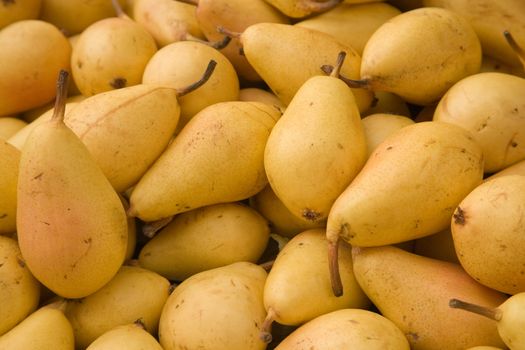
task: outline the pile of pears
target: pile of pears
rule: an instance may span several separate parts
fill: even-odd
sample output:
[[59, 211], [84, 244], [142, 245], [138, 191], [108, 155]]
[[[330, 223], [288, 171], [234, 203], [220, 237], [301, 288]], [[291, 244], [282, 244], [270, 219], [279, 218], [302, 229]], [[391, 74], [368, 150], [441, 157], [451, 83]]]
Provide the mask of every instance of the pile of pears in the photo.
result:
[[0, 0], [0, 332], [0, 350], [145, 350], [310, 350], [438, 350], [525, 349], [525, 7], [522, 0], [95, 0]]

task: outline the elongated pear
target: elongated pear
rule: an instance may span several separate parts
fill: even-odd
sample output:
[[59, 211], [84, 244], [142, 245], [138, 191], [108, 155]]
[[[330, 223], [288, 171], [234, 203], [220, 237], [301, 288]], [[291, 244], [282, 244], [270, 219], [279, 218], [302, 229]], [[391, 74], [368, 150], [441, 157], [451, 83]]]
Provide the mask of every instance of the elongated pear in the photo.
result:
[[86, 350], [113, 350], [117, 349], [138, 350], [162, 350], [161, 346], [153, 336], [147, 332], [139, 321], [131, 324], [119, 326], [103, 334], [87, 347]]
[[365, 248], [353, 248], [352, 252], [355, 276], [363, 290], [383, 315], [399, 327], [407, 338], [413, 350], [463, 349], [481, 344], [503, 347], [504, 345], [498, 334], [495, 322], [457, 310], [453, 310], [448, 307], [449, 299], [456, 297], [465, 299], [493, 307], [497, 306], [507, 299], [506, 295], [479, 284], [464, 271], [459, 265], [419, 256], [391, 246]]
[[[480, 146], [476, 143], [470, 133], [455, 125], [434, 121], [418, 123], [402, 128], [383, 141], [372, 154], [359, 174], [337, 199], [329, 214], [327, 224], [327, 237], [331, 243], [330, 249], [334, 250], [340, 237], [354, 246], [378, 246], [402, 242], [436, 233], [448, 227], [455, 208], [466, 195], [482, 182], [483, 170], [483, 159]], [[334, 253], [330, 265], [334, 273], [334, 284], [336, 281], [336, 257]]]
[[16, 219], [17, 197], [17, 184], [18, 180], [20, 156], [21, 156], [20, 151], [6, 141], [0, 140], [0, 192], [2, 195], [0, 198], [0, 235], [12, 233], [16, 232]]
[[350, 183], [361, 169], [366, 159], [366, 140], [358, 108], [350, 88], [338, 78], [339, 68], [343, 63], [346, 54], [342, 52], [338, 59], [338, 68], [333, 70], [332, 76], [315, 76], [306, 81], [300, 88], [271, 132], [265, 149], [264, 160], [265, 168], [269, 183], [277, 196], [294, 215], [307, 221], [317, 222], [326, 219], [334, 201]]
[[264, 167], [264, 148], [271, 130], [281, 113], [277, 109], [264, 103], [232, 101], [215, 104], [206, 108], [193, 117], [136, 185], [131, 194], [129, 215], [138, 217], [144, 221], [155, 221], [196, 208], [213, 204], [232, 202], [248, 198], [260, 191], [267, 183]]
[[63, 122], [64, 106], [67, 72], [62, 71], [58, 83], [55, 114], [51, 120], [43, 123], [34, 129], [26, 142], [22, 151], [17, 191], [17, 231], [21, 252], [29, 268], [36, 278], [52, 291], [61, 296], [69, 298], [79, 298], [93, 293], [109, 281], [116, 273], [123, 262], [127, 244], [127, 223], [123, 206], [117, 194], [81, 141]]

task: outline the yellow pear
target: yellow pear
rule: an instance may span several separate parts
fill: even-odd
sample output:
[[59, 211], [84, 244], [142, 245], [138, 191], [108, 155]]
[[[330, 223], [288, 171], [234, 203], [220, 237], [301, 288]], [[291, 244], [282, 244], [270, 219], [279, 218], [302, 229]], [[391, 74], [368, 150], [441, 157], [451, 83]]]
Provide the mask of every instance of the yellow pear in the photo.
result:
[[457, 310], [450, 309], [448, 305], [450, 299], [454, 297], [463, 298], [485, 305], [496, 306], [506, 300], [507, 296], [478, 283], [467, 274], [459, 265], [419, 256], [391, 246], [368, 248], [353, 248], [352, 252], [355, 277], [366, 294], [383, 315], [394, 323], [405, 334], [413, 350], [427, 349], [462, 349], [481, 344], [496, 346], [504, 345], [498, 334], [495, 324], [491, 321]]
[[372, 154], [379, 144], [385, 140], [389, 136], [405, 126], [413, 125], [414, 121], [408, 117], [392, 114], [379, 113], [375, 114], [369, 115], [362, 119], [362, 123], [366, 139], [367, 147], [367, 159]]
[[16, 232], [17, 190], [17, 185], [19, 169], [20, 155], [21, 157], [20, 151], [6, 141], [0, 140], [0, 193], [2, 194], [0, 198], [0, 235], [8, 234]]
[[[411, 117], [411, 113], [406, 102], [398, 96], [394, 94], [388, 92], [382, 91], [375, 91], [374, 94], [374, 101], [371, 107], [362, 113], [362, 117], [379, 113], [394, 114], [409, 117]], [[429, 120], [433, 119], [430, 116]]]
[[82, 299], [68, 301], [66, 307], [65, 314], [71, 323], [75, 336], [75, 341], [77, 348], [85, 348], [101, 335], [115, 327], [131, 323], [140, 318], [149, 333], [156, 334], [162, 308], [169, 295], [170, 284], [167, 279], [151, 271], [137, 267], [123, 266], [111, 281], [96, 292]]
[[294, 215], [307, 221], [320, 221], [326, 219], [333, 203], [362, 168], [366, 159], [366, 140], [358, 108], [350, 88], [341, 80], [337, 76], [344, 59], [344, 53], [339, 56], [337, 68], [333, 70], [332, 76], [315, 76], [307, 80], [297, 92], [283, 114], [272, 130], [265, 148], [264, 163], [269, 183], [277, 196]]
[[0, 30], [0, 52], [2, 52], [2, 62], [0, 69], [0, 116], [21, 112], [43, 105], [53, 100], [55, 93], [54, 85], [56, 77], [61, 69], [69, 69], [70, 63], [71, 47], [66, 37], [52, 24], [39, 20], [22, 20], [11, 24]]
[[[241, 34], [240, 39], [245, 56], [252, 66], [284, 104], [288, 105], [301, 86], [311, 77], [317, 75], [324, 75], [320, 66], [333, 62], [335, 57], [342, 51], [346, 52], [346, 58], [340, 72], [345, 78], [358, 79], [361, 62], [361, 57], [354, 49], [337, 41], [331, 35], [307, 28], [285, 24], [273, 23], [258, 23], [250, 26]], [[366, 110], [371, 104], [373, 95], [364, 89], [352, 89], [360, 112]]]
[[40, 284], [32, 275], [22, 258], [17, 242], [13, 239], [6, 237], [0, 236], [0, 282], [3, 286], [0, 290], [0, 303], [2, 307], [0, 310], [0, 336], [11, 329], [37, 308], [39, 302], [40, 290]]
[[269, 104], [278, 108], [284, 111], [285, 106], [274, 93], [260, 88], [244, 88], [239, 90], [239, 101], [244, 101], [261, 102]]
[[388, 319], [374, 312], [358, 309], [341, 309], [320, 316], [301, 326], [282, 341], [275, 349], [280, 350], [323, 349], [381, 350], [409, 350], [410, 346], [404, 334]]
[[264, 319], [265, 312], [263, 304], [263, 289], [266, 277], [266, 272], [262, 267], [248, 262], [240, 262], [206, 271], [194, 275], [177, 286], [169, 297], [162, 311], [159, 326], [159, 340], [164, 350], [187, 349], [199, 349], [260, 350], [266, 349], [266, 343], [258, 339], [260, 327]]
[[453, 12], [445, 9], [437, 8], [422, 8], [409, 11], [394, 17], [379, 27], [373, 34], [367, 42], [362, 55], [362, 61], [360, 74], [361, 80], [357, 81], [355, 86], [366, 87], [375, 91], [388, 91], [398, 95], [408, 102], [421, 105], [428, 105], [438, 100], [454, 83], [467, 76], [479, 72], [482, 54], [480, 44], [475, 32], [467, 21]]
[[[468, 132], [457, 126], [451, 124], [431, 121], [419, 123], [402, 128], [383, 141], [370, 157], [362, 170], [342, 194], [338, 197], [329, 214], [327, 224], [327, 236], [330, 242], [330, 249], [335, 252], [338, 241], [340, 237], [354, 246], [378, 246], [402, 242], [436, 233], [448, 227], [454, 209], [469, 192], [482, 182], [483, 170], [483, 159], [481, 149]], [[330, 267], [337, 267], [336, 261], [332, 261]], [[338, 288], [334, 285], [334, 292]]]
[[270, 326], [273, 321], [287, 325], [300, 325], [321, 315], [343, 308], [365, 308], [369, 306], [370, 302], [359, 286], [354, 276], [352, 266], [351, 247], [346, 244], [340, 244], [339, 250], [341, 266], [344, 271], [343, 276], [343, 282], [346, 292], [342, 297], [335, 297], [330, 289], [327, 253], [327, 242], [324, 229], [312, 229], [300, 233], [291, 239], [279, 253], [268, 275], [264, 288], [264, 303], [267, 313], [261, 336], [267, 341], [271, 341]]
[[58, 82], [56, 107], [54, 116], [34, 129], [27, 140], [21, 154], [17, 193], [17, 231], [21, 252], [30, 270], [37, 279], [58, 295], [69, 298], [79, 298], [93, 293], [109, 281], [116, 273], [124, 260], [127, 243], [127, 225], [125, 212], [118, 196], [81, 141], [63, 122], [67, 72], [62, 71]]
[[8, 332], [0, 337], [0, 350], [51, 350], [74, 350], [74, 338], [72, 328], [66, 317], [64, 316], [63, 311], [55, 306], [44, 306], [31, 314], [16, 326]]
[[267, 183], [264, 167], [264, 148], [271, 130], [280, 113], [277, 109], [264, 103], [231, 101], [215, 104], [204, 109], [192, 118], [158, 159], [144, 175], [131, 192], [129, 215], [138, 217], [144, 221], [155, 221], [196, 208], [213, 204], [232, 202], [249, 198], [261, 190]]
[[209, 206], [183, 213], [177, 216], [142, 248], [139, 255], [139, 262], [140, 266], [156, 272], [171, 280], [181, 281], [196, 273], [241, 261], [256, 263], [267, 246], [270, 232], [267, 221], [252, 208], [236, 203], [228, 203]]
[[287, 16], [294, 18], [300, 18], [304, 17], [324, 11], [328, 10], [338, 5], [338, 4], [344, 0], [326, 0], [322, 1], [308, 0], [264, 0], [276, 8], [280, 11]]
[[12, 23], [22, 20], [33, 19], [38, 19], [42, 1], [42, 0], [11, 1], [10, 1], [3, 1], [0, 5], [0, 29]]
[[28, 123], [21, 119], [16, 117], [0, 117], [0, 139], [5, 140], [9, 139], [12, 136], [27, 125]]
[[469, 131], [482, 148], [485, 161], [484, 171], [489, 173], [497, 171], [525, 158], [525, 125], [522, 121], [525, 116], [525, 108], [522, 97], [525, 92], [525, 79], [509, 74], [488, 72], [473, 75], [462, 80], [454, 85], [442, 98], [436, 108], [433, 119], [439, 121], [455, 124]]
[[137, 350], [163, 350], [161, 346], [154, 337], [145, 330], [140, 322], [137, 322], [132, 324], [124, 325], [116, 327], [100, 336], [85, 349], [88, 350], [114, 350], [118, 349]]
[[452, 218], [451, 227], [454, 245], [461, 264], [466, 271], [481, 284], [508, 294], [514, 294], [525, 291], [525, 258], [522, 253], [525, 248], [525, 238], [522, 233], [525, 229], [525, 209], [521, 206], [525, 199], [525, 177], [521, 175], [507, 175], [485, 182], [477, 187], [465, 197], [457, 207]]

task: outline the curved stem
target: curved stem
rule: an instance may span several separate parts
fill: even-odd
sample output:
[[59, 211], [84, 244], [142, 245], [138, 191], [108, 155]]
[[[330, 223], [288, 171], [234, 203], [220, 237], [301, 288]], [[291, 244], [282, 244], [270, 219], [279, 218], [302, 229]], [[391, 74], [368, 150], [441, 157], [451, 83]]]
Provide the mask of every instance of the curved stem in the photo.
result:
[[449, 303], [449, 307], [453, 308], [457, 308], [484, 316], [493, 320], [497, 321], [501, 320], [502, 315], [502, 311], [497, 308], [491, 308], [478, 305], [459, 300], [460, 299], [450, 299]]
[[525, 69], [525, 51], [515, 40], [512, 34], [507, 30], [506, 29], [503, 33], [506, 40], [510, 46], [516, 54], [522, 63]]
[[330, 10], [339, 4], [343, 2], [343, 0], [329, 0], [322, 2], [321, 2], [314, 0], [302, 0], [298, 2], [297, 6], [311, 13], [318, 13]]
[[198, 6], [199, 4], [199, 0], [179, 0], [177, 1], [192, 5]]
[[185, 95], [195, 90], [204, 84], [208, 81], [215, 68], [217, 64], [218, 63], [214, 60], [210, 60], [206, 69], [202, 77], [197, 81], [183, 88], [179, 89], [177, 89], [177, 96], [180, 97]]
[[165, 218], [145, 224], [142, 229], [143, 234], [147, 237], [151, 238], [159, 231], [166, 226], [173, 220], [174, 216], [170, 216], [170, 217]]
[[272, 341], [271, 326], [275, 319], [276, 314], [273, 308], [269, 307], [267, 311], [267, 315], [262, 324], [260, 330], [259, 338], [264, 342], [268, 344]]
[[144, 319], [142, 317], [138, 319], [133, 322], [136, 326], [143, 329], [143, 330], [147, 330], [146, 327]]
[[227, 36], [225, 36], [222, 40], [213, 42], [201, 39], [192, 35], [186, 32], [185, 36], [185, 40], [199, 42], [214, 48], [218, 50], [220, 50], [224, 48], [229, 44], [232, 39], [231, 37]]
[[339, 268], [338, 259], [339, 237], [335, 241], [329, 240], [328, 245], [328, 255], [329, 269], [331, 286], [334, 296], [338, 297], [343, 295], [343, 288]]
[[54, 111], [51, 119], [56, 121], [63, 122], [65, 113], [65, 106], [67, 97], [68, 85], [68, 81], [69, 73], [65, 70], [60, 70], [57, 81], [56, 91], [56, 95], [54, 107]]
[[340, 71], [344, 62], [346, 56], [346, 52], [342, 51], [338, 53], [338, 55], [335, 67], [333, 68], [331, 74], [330, 72], [330, 76], [334, 77], [339, 78], [340, 74]]
[[242, 33], [232, 31], [224, 27], [220, 26], [217, 27], [217, 32], [218, 32], [222, 34], [231, 38], [235, 38], [239, 39], [241, 37]]
[[[370, 82], [368, 79], [364, 79], [356, 80], [348, 78], [340, 74], [337, 76], [351, 88], [359, 88], [370, 89]], [[335, 68], [331, 65], [323, 65], [319, 68], [326, 74], [329, 74], [330, 76], [334, 69]]]
[[114, 9], [116, 14], [119, 18], [131, 20], [123, 10], [118, 0], [110, 0], [112, 1], [112, 5]]

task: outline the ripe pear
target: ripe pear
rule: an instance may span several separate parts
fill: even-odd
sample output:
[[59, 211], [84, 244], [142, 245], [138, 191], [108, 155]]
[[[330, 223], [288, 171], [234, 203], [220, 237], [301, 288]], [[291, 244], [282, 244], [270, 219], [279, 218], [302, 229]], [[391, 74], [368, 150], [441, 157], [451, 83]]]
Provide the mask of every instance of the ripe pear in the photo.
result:
[[71, 326], [67, 319], [64, 315], [62, 310], [55, 305], [49, 305], [40, 308], [31, 314], [16, 326], [8, 332], [0, 337], [0, 350], [47, 350], [51, 349], [56, 350], [74, 350], [74, 338]]
[[[362, 170], [342, 194], [338, 197], [329, 214], [327, 224], [327, 236], [330, 242], [330, 249], [334, 251], [340, 237], [354, 246], [378, 246], [402, 242], [436, 233], [448, 227], [454, 209], [469, 192], [482, 182], [483, 170], [483, 159], [480, 146], [476, 143], [470, 133], [457, 126], [447, 123], [430, 121], [419, 123], [402, 128], [383, 141], [370, 157]], [[334, 280], [334, 292], [341, 293], [337, 286], [335, 255], [331, 261]]]
[[344, 0], [326, 0], [322, 1], [308, 0], [264, 0], [273, 6], [287, 16], [293, 18], [300, 18], [305, 17], [309, 15], [316, 14], [328, 10], [336, 6]]
[[360, 75], [361, 80], [357, 81], [355, 86], [366, 87], [375, 91], [388, 91], [398, 95], [408, 102], [420, 105], [428, 105], [438, 100], [454, 83], [467, 76], [479, 72], [482, 54], [480, 44], [475, 32], [467, 21], [451, 11], [438, 8], [421, 8], [406, 12], [387, 21], [376, 30], [367, 42], [363, 52]]
[[281, 114], [278, 110], [264, 103], [231, 101], [215, 104], [206, 108], [193, 117], [136, 185], [131, 193], [129, 215], [138, 217], [145, 222], [154, 221], [197, 208], [213, 204], [232, 202], [249, 198], [264, 188], [267, 183], [264, 167], [264, 149], [271, 129]]
[[140, 322], [133, 323], [116, 327], [100, 336], [85, 349], [88, 350], [113, 350], [117, 349], [138, 350], [163, 350], [161, 346], [154, 337], [145, 330]]
[[525, 349], [525, 334], [523, 330], [525, 327], [525, 318], [523, 312], [525, 305], [525, 292], [521, 292], [510, 297], [497, 307], [486, 306], [480, 302], [471, 303], [456, 299], [450, 300], [450, 307], [454, 308], [458, 308], [481, 315], [496, 321], [498, 332], [506, 345], [512, 350], [518, 350]]
[[270, 231], [266, 220], [252, 208], [236, 203], [227, 203], [208, 206], [183, 213], [177, 216], [142, 248], [139, 255], [139, 262], [140, 266], [156, 272], [171, 280], [181, 281], [196, 273], [241, 261], [256, 263], [263, 253], [268, 243]]
[[42, 0], [27, 0], [25, 1], [3, 1], [0, 5], [0, 29], [10, 24], [21, 20], [38, 19], [41, 6]]
[[300, 327], [284, 339], [275, 349], [280, 350], [323, 349], [381, 350], [409, 350], [410, 346], [404, 334], [388, 319], [374, 312], [358, 309], [343, 309], [321, 315]]
[[11, 329], [37, 308], [39, 302], [40, 290], [40, 284], [33, 276], [27, 267], [21, 256], [20, 250], [16, 241], [7, 237], [0, 236], [0, 279], [2, 286], [0, 290], [0, 303], [2, 307], [0, 310], [0, 336]]
[[362, 123], [365, 135], [367, 147], [367, 159], [372, 154], [379, 144], [385, 140], [389, 136], [398, 130], [406, 126], [415, 124], [413, 120], [407, 117], [393, 114], [377, 113], [362, 118]]
[[16, 117], [0, 117], [0, 139], [4, 140], [8, 140], [12, 136], [27, 125], [28, 123], [21, 119]]
[[366, 294], [383, 315], [399, 327], [408, 339], [413, 350], [428, 349], [462, 349], [481, 344], [496, 346], [504, 345], [497, 332], [496, 325], [492, 322], [458, 310], [451, 310], [448, 306], [449, 299], [453, 297], [464, 298], [484, 305], [495, 306], [500, 305], [508, 296], [479, 284], [466, 273], [459, 265], [419, 256], [391, 246], [369, 248], [353, 248], [352, 252], [355, 277]]
[[525, 108], [522, 97], [525, 92], [525, 79], [508, 74], [487, 72], [476, 74], [466, 78], [455, 84], [442, 98], [436, 108], [433, 119], [439, 121], [455, 124], [471, 132], [475, 139], [482, 146], [485, 162], [484, 171], [488, 173], [495, 172], [525, 158], [525, 124], [522, 120], [525, 116]]
[[3, 235], [16, 232], [16, 220], [17, 198], [17, 185], [19, 169], [20, 155], [21, 157], [20, 151], [6, 141], [0, 140], [0, 192], [2, 195], [0, 198], [0, 235]]
[[477, 187], [465, 197], [457, 207], [452, 218], [451, 227], [454, 244], [460, 263], [467, 272], [480, 283], [508, 294], [514, 294], [525, 291], [525, 258], [522, 253], [525, 248], [525, 238], [522, 234], [525, 230], [525, 209], [521, 206], [525, 199], [525, 177], [520, 175], [507, 175], [485, 182]]
[[[279, 23], [258, 23], [250, 26], [241, 34], [240, 39], [247, 60], [284, 104], [288, 105], [301, 86], [311, 77], [317, 75], [324, 75], [321, 66], [334, 61], [335, 57], [342, 51], [346, 52], [346, 58], [340, 72], [344, 77], [354, 79], [358, 78], [361, 64], [361, 57], [354, 49], [337, 41], [331, 35], [307, 28]], [[371, 104], [373, 95], [368, 91], [363, 89], [352, 89], [357, 104], [360, 112], [366, 110]]]
[[262, 267], [248, 262], [240, 262], [229, 265], [205, 271], [192, 276], [177, 286], [169, 297], [162, 311], [159, 326], [159, 340], [164, 350], [187, 349], [199, 349], [260, 350], [266, 349], [266, 344], [258, 339], [260, 327], [265, 317], [265, 310], [263, 304], [263, 289], [266, 277], [266, 272]]
[[211, 60], [216, 61], [217, 65], [207, 84], [199, 89], [181, 97], [179, 101], [181, 110], [179, 125], [179, 130], [196, 114], [206, 107], [216, 103], [237, 100], [239, 92], [239, 82], [237, 74], [232, 64], [221, 52], [203, 43], [192, 41], [180, 41], [168, 45], [159, 50], [148, 63], [144, 71], [142, 82], [146, 84], [168, 87], [176, 89], [181, 89], [198, 80]]
[[[361, 114], [363, 118], [364, 117], [373, 114], [383, 113], [388, 114], [394, 114], [409, 117], [411, 117], [411, 113], [405, 101], [398, 96], [389, 92], [379, 91], [374, 92], [374, 101], [372, 106]], [[428, 119], [431, 120], [432, 116]]]
[[127, 244], [127, 225], [125, 212], [118, 196], [81, 141], [63, 122], [65, 95], [67, 87], [67, 72], [61, 70], [57, 90], [57, 99], [54, 116], [34, 129], [27, 140], [21, 154], [17, 193], [17, 231], [21, 252], [29, 268], [37, 279], [58, 295], [69, 298], [79, 298], [93, 293], [109, 281], [115, 274], [123, 262]]
[[68, 301], [66, 306], [65, 315], [71, 323], [75, 336], [76, 347], [84, 349], [101, 335], [115, 327], [131, 323], [138, 319], [142, 320], [147, 331], [152, 334], [156, 334], [161, 311], [169, 295], [170, 284], [168, 280], [154, 272], [139, 267], [123, 266], [113, 279], [96, 292], [82, 299]]
[[261, 102], [269, 104], [274, 106], [278, 108], [283, 111], [286, 107], [279, 99], [276, 95], [269, 91], [259, 88], [244, 88], [239, 90], [239, 101], [244, 101]]
[[319, 316], [339, 309], [350, 308], [366, 308], [371, 304], [359, 286], [353, 274], [351, 248], [348, 244], [340, 244], [339, 250], [341, 265], [343, 271], [343, 283], [346, 293], [340, 297], [334, 296], [330, 288], [329, 279], [329, 272], [327, 268], [328, 260], [326, 253], [328, 243], [326, 238], [324, 229], [311, 229], [300, 233], [291, 239], [279, 253], [268, 275], [264, 288], [264, 305], [267, 311], [267, 316], [260, 335], [267, 341], [271, 341], [270, 326], [273, 321], [287, 325], [300, 325]]
[[[326, 219], [333, 203], [362, 168], [366, 159], [366, 140], [358, 108], [350, 88], [338, 78], [338, 68], [332, 71], [332, 76], [315, 76], [307, 80], [297, 92], [283, 114], [272, 130], [265, 148], [264, 163], [269, 183], [277, 196], [294, 215], [307, 221], [320, 221]], [[342, 65], [345, 56], [343, 52], [338, 61], [338, 67]]]
[[54, 84], [60, 69], [69, 69], [70, 63], [71, 47], [66, 37], [52, 24], [39, 20], [22, 20], [11, 24], [0, 30], [0, 52], [2, 52], [2, 62], [0, 69], [0, 116], [21, 112], [43, 105], [53, 100], [55, 95]]

